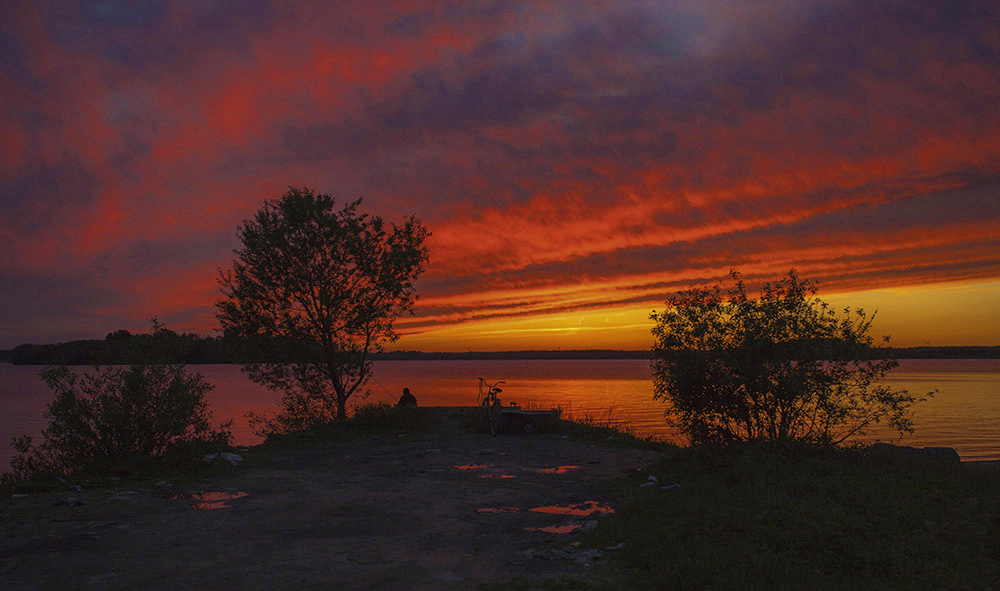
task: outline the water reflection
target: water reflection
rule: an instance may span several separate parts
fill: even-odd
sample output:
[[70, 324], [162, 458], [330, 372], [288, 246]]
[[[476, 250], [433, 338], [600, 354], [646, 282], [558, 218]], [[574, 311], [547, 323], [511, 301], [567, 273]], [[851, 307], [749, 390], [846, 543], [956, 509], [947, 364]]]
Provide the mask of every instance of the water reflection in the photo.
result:
[[581, 528], [582, 524], [568, 524], [559, 526], [533, 527], [525, 528], [526, 531], [539, 531], [554, 534], [566, 534], [571, 533]]
[[187, 495], [179, 494], [171, 495], [167, 498], [176, 499], [189, 499], [199, 501], [191, 505], [191, 510], [214, 510], [218, 509], [229, 508], [227, 501], [248, 496], [247, 492], [208, 492], [206, 493], [198, 493]]
[[542, 506], [531, 508], [531, 512], [550, 514], [580, 516], [589, 516], [595, 514], [605, 514], [614, 513], [614, 509], [610, 507], [607, 503], [600, 503], [596, 501], [588, 501], [578, 504]]
[[562, 474], [570, 470], [579, 469], [581, 466], [572, 465], [570, 466], [560, 466], [553, 468], [548, 468], [538, 469], [537, 472], [543, 474]]

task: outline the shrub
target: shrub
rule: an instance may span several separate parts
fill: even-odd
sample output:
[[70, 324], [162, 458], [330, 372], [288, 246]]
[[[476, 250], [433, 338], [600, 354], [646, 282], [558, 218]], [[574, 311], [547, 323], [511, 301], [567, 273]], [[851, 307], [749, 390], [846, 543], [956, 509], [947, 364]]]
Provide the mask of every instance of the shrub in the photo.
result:
[[737, 272], [730, 273], [735, 285], [724, 299], [718, 286], [684, 291], [668, 300], [668, 309], [650, 316], [655, 320], [652, 370], [656, 397], [668, 403], [668, 413], [693, 443], [751, 440], [792, 440], [839, 444], [850, 437], [866, 433], [874, 425], [883, 422], [900, 433], [913, 431], [909, 408], [917, 399], [904, 390], [895, 390], [879, 382], [899, 363], [882, 357], [869, 332], [873, 317], [860, 310], [846, 309], [842, 319], [827, 304], [815, 298], [816, 286], [798, 278], [793, 269], [785, 278], [763, 287], [759, 299], [750, 299]]
[[162, 455], [171, 446], [183, 442], [210, 440], [226, 443], [230, 440], [230, 422], [213, 429], [205, 395], [214, 388], [199, 374], [186, 372], [183, 365], [134, 365], [125, 367], [97, 367], [90, 373], [75, 373], [64, 366], [47, 367], [39, 375], [55, 393], [55, 399], [48, 404], [45, 416], [49, 424], [42, 430], [43, 442], [35, 447], [28, 435], [15, 439], [13, 444], [18, 453], [11, 463], [15, 475], [24, 478], [41, 472], [72, 473], [109, 460]]

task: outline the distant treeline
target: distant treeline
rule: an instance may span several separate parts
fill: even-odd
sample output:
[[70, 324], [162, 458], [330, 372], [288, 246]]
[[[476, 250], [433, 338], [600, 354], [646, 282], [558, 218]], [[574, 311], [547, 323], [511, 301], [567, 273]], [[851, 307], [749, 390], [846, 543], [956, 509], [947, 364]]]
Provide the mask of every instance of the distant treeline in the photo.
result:
[[995, 359], [1000, 358], [1000, 345], [994, 346], [925, 346], [904, 348], [888, 347], [884, 349], [886, 357], [901, 359]]
[[[147, 363], [225, 364], [249, 361], [246, 345], [226, 337], [205, 337], [189, 333], [181, 334], [162, 328], [151, 333], [133, 334], [126, 330], [119, 330], [109, 334], [102, 340], [81, 340], [45, 345], [25, 344], [8, 351], [0, 351], [0, 362], [29, 365], [47, 365], [63, 363], [76, 365]], [[549, 360], [572, 359], [650, 359], [649, 350], [625, 350], [593, 349], [589, 350], [542, 350], [487, 352], [447, 352], [393, 351], [374, 356], [375, 360]], [[929, 346], [905, 348], [892, 347], [884, 349], [886, 356], [901, 359], [919, 359], [1000, 358], [1000, 345], [994, 346]], [[272, 342], [266, 346], [253, 348], [255, 361], [294, 362], [296, 356], [294, 347]]]
[[126, 330], [120, 330], [110, 333], [102, 340], [79, 340], [55, 344], [21, 344], [10, 351], [10, 362], [14, 364], [45, 365], [64, 363], [72, 365], [93, 365], [143, 363], [176, 363], [209, 364], [232, 363], [235, 358], [223, 337], [204, 337], [189, 333], [180, 334], [168, 329], [159, 329], [152, 333], [133, 334]]

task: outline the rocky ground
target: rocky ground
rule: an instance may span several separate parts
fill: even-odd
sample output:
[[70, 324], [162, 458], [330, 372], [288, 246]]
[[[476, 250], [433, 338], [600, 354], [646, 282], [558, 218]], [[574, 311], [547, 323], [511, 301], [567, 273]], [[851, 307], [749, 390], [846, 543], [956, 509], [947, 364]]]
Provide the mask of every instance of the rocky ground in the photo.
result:
[[0, 589], [240, 589], [464, 589], [517, 576], [532, 578], [564, 574], [584, 574], [616, 547], [590, 549], [574, 544], [581, 533], [616, 507], [617, 499], [605, 496], [607, 480], [639, 471], [655, 459], [655, 452], [587, 443], [557, 435], [477, 435], [461, 428], [457, 409], [438, 409], [435, 427], [415, 434], [377, 436], [346, 443], [323, 441], [286, 449], [248, 449], [244, 461], [207, 481], [188, 483], [162, 482], [135, 489], [102, 488], [29, 495], [3, 500], [0, 527]]

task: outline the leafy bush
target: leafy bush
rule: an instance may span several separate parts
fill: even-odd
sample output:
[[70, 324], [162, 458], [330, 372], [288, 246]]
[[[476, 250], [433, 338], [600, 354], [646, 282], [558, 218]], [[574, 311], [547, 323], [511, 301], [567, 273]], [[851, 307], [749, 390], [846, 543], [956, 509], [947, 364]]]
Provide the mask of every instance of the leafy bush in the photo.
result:
[[55, 399], [48, 404], [45, 415], [49, 425], [42, 431], [43, 442], [34, 447], [30, 436], [16, 437], [13, 444], [18, 453], [11, 463], [15, 475], [23, 478], [40, 472], [71, 473], [108, 460], [162, 455], [171, 446], [185, 441], [210, 440], [228, 443], [230, 422], [213, 430], [210, 424], [211, 415], [204, 396], [214, 388], [199, 374], [186, 372], [183, 365], [134, 365], [125, 367], [98, 367], [89, 373], [74, 373], [65, 366], [48, 367], [40, 373], [41, 378], [55, 393]]
[[899, 362], [880, 358], [880, 351], [868, 333], [874, 316], [867, 316], [863, 310], [846, 310], [842, 319], [827, 304], [815, 298], [816, 286], [798, 278], [793, 269], [784, 279], [763, 286], [759, 299], [750, 299], [737, 272], [730, 273], [735, 285], [724, 300], [719, 287], [686, 290], [668, 300], [668, 309], [650, 316], [655, 320], [652, 370], [656, 397], [668, 403], [668, 413], [693, 443], [751, 440], [790, 440], [836, 443], [867, 432], [873, 425], [883, 422], [899, 432], [912, 432], [909, 408], [917, 399], [904, 390], [895, 390], [879, 383]]

